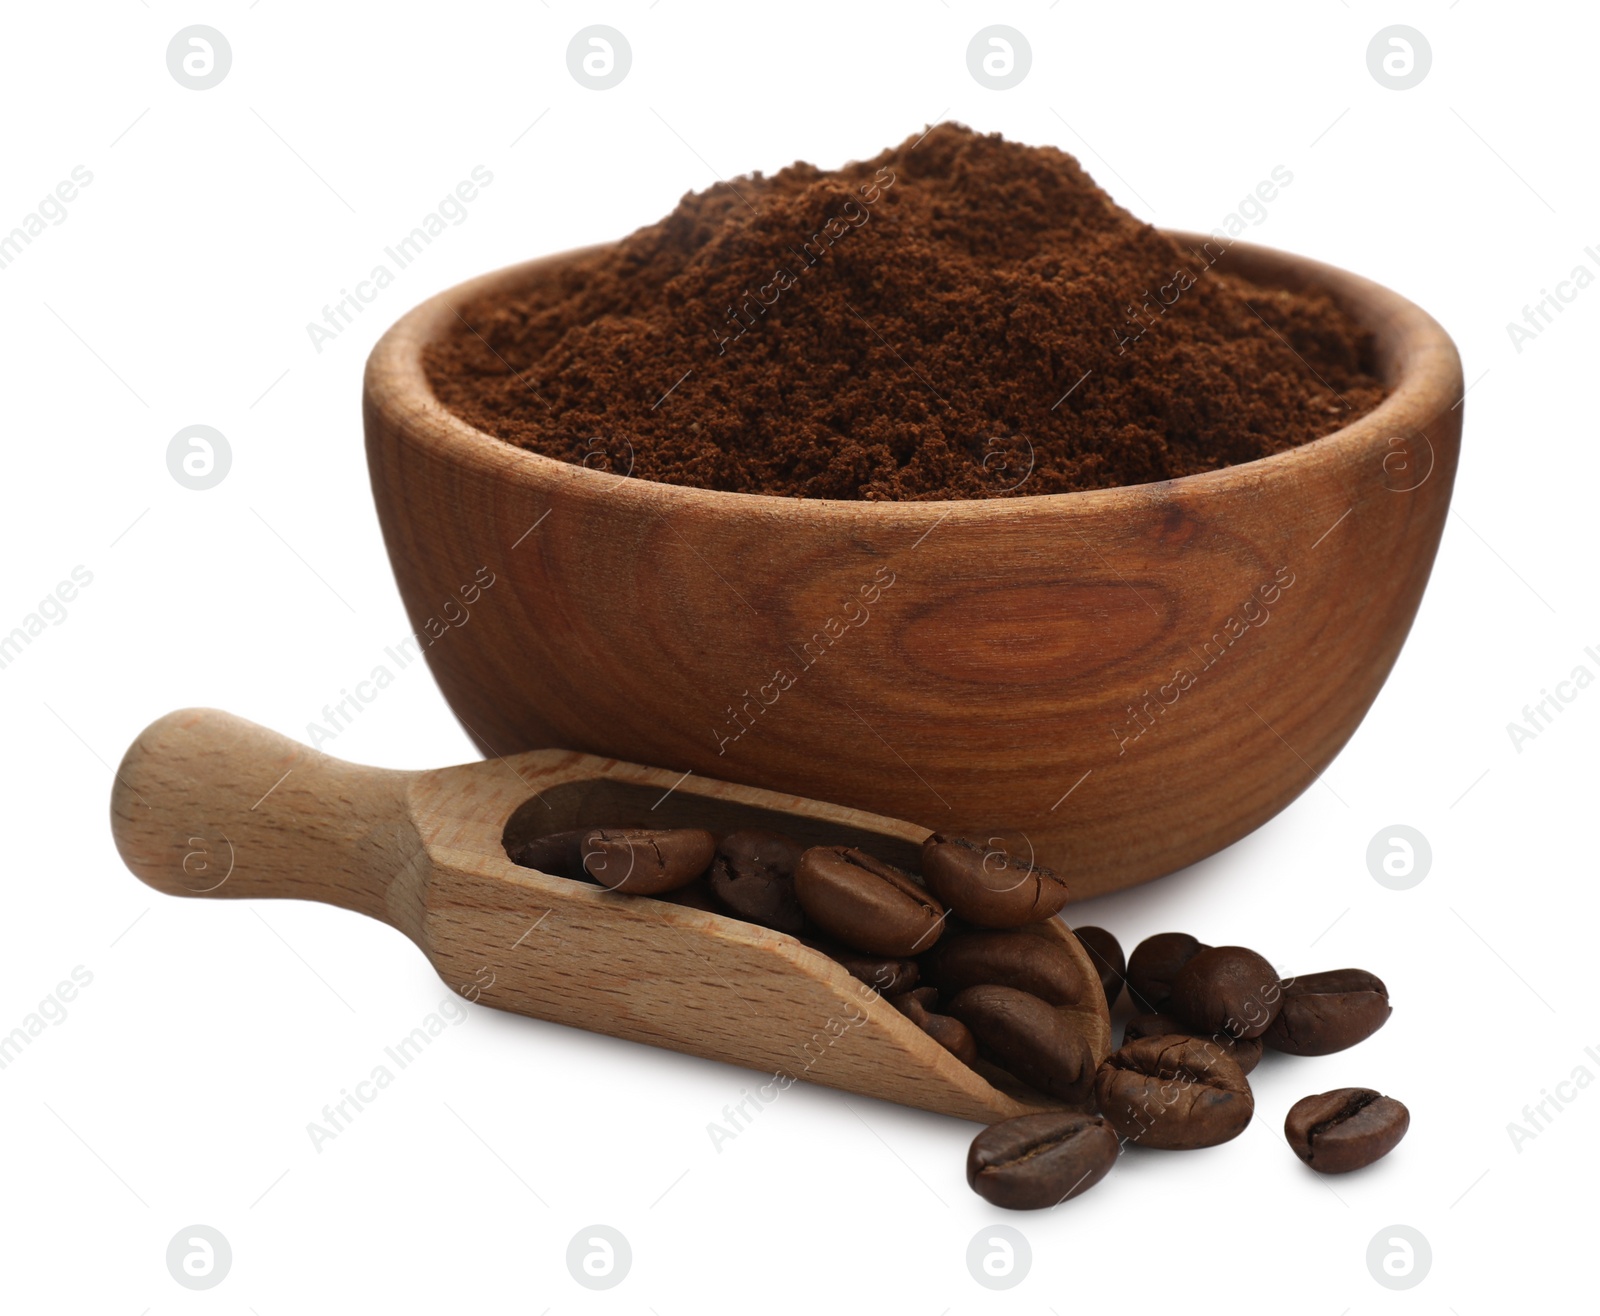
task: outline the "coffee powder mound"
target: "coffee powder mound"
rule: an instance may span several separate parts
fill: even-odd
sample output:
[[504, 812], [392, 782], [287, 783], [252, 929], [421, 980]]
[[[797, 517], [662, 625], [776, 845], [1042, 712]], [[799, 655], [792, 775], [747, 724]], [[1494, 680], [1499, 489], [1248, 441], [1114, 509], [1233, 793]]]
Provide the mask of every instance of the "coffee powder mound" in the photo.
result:
[[553, 458], [673, 484], [749, 493], [872, 500], [961, 499], [1067, 492], [1164, 480], [1261, 458], [1333, 432], [1381, 401], [1369, 337], [1323, 295], [1261, 288], [1228, 271], [1227, 238], [1192, 252], [1115, 205], [1070, 155], [944, 124], [873, 159], [828, 172], [803, 163], [687, 195], [664, 220], [548, 273], [514, 298], [489, 297], [458, 308], [460, 323], [425, 355], [432, 386], [445, 407], [489, 434]]

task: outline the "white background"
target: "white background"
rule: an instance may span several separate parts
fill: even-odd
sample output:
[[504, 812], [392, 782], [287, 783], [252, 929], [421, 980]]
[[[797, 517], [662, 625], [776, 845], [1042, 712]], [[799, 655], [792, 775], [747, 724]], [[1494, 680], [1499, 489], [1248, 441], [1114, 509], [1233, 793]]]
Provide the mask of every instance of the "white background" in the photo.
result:
[[[0, 923], [0, 1034], [20, 1024], [79, 965], [93, 981], [0, 1075], [7, 1150], [0, 1233], [7, 1309], [118, 1312], [810, 1310], [1073, 1312], [1092, 1302], [1284, 1312], [1494, 1312], [1593, 1303], [1592, 1174], [1600, 1144], [1600, 1091], [1587, 1087], [1519, 1150], [1506, 1127], [1579, 1066], [1600, 1077], [1593, 989], [1595, 688], [1518, 752], [1505, 727], [1600, 647], [1593, 583], [1594, 389], [1600, 290], [1588, 290], [1519, 353], [1505, 327], [1600, 244], [1591, 132], [1597, 23], [1583, 7], [1459, 3], [1160, 5], [914, 3], [786, 6], [221, 3], [120, 0], [97, 5], [8, 5], [0, 54], [3, 232], [81, 164], [94, 181], [0, 277], [7, 438], [0, 633], [20, 623], [79, 564], [94, 580], [0, 676], [6, 742], [7, 911]], [[1094, 1193], [1050, 1213], [998, 1213], [964, 1186], [968, 1124], [801, 1085], [716, 1152], [705, 1129], [753, 1081], [749, 1073], [473, 1007], [339, 1137], [314, 1151], [305, 1127], [448, 994], [399, 933], [327, 906], [166, 899], [121, 868], [105, 825], [111, 767], [143, 724], [176, 706], [219, 705], [296, 737], [408, 631], [366, 489], [358, 404], [363, 356], [388, 323], [427, 295], [494, 266], [626, 233], [722, 175], [870, 155], [943, 116], [1073, 151], [1122, 204], [1162, 225], [1211, 228], [1279, 164], [1295, 176], [1251, 238], [1361, 271], [1421, 302], [1455, 335], [1471, 385], [1455, 509], [1411, 640], [1366, 722], [1320, 783], [1256, 834], [1194, 869], [1074, 912], [1133, 943], [1167, 928], [1260, 947], [1287, 973], [1360, 964], [1388, 980], [1396, 1014], [1374, 1040], [1345, 1055], [1262, 1064], [1256, 1122], [1236, 1143], [1199, 1153], [1131, 1153]], [[1372, 1085], [1409, 1103], [1413, 1131], [1384, 1164], [1327, 1181], [1300, 1167], [1279, 1132], [1292, 1100], [1346, 1084]], [[469, 744], [419, 663], [401, 675], [330, 749], [358, 762], [416, 768], [470, 759]], [[320, 355], [304, 328], [479, 164], [495, 178], [469, 211]], [[964, 1262], [973, 1233], [1002, 1218], [1031, 1241], [1032, 1273], [1006, 1294], [979, 1288]], [[608, 1293], [579, 1288], [563, 1260], [574, 1232], [600, 1221], [627, 1234], [633, 1269]], [[180, 1289], [165, 1268], [168, 1239], [198, 1222], [229, 1238], [233, 1270], [209, 1293]], [[1013, 91], [980, 88], [965, 66], [968, 39], [995, 21], [1026, 34], [1034, 67]], [[590, 22], [625, 32], [634, 66], [613, 91], [582, 88], [566, 70], [567, 41]], [[1419, 1288], [1390, 1293], [1367, 1273], [1368, 1240], [1395, 1222], [1423, 1231], [1434, 1260]], [[233, 469], [209, 492], [180, 488], [165, 466], [169, 438], [197, 422], [228, 436]], [[1423, 31], [1434, 66], [1416, 89], [1387, 90], [1367, 72], [1367, 42], [1391, 22]], [[1368, 840], [1398, 822], [1429, 837], [1434, 864], [1414, 890], [1385, 890], [1367, 872]], [[164, 61], [169, 38], [192, 22], [224, 32], [234, 64], [214, 90], [180, 87]]]

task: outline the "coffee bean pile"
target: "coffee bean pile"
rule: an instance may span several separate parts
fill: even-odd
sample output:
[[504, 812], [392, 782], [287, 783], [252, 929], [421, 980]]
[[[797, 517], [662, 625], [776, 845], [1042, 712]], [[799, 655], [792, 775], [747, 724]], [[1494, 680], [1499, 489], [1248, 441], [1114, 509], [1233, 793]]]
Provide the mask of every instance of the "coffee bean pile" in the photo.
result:
[[531, 800], [508, 822], [502, 841], [512, 861], [548, 873], [727, 914], [795, 936], [838, 962], [963, 1063], [993, 1065], [1039, 1093], [1087, 1106], [1099, 1057], [1089, 1039], [1109, 1042], [1101, 996], [1110, 992], [1106, 980], [1086, 978], [1079, 961], [1062, 943], [1016, 930], [1051, 919], [1068, 900], [1068, 887], [1054, 871], [966, 838], [932, 834], [921, 849], [920, 879], [859, 848], [841, 845], [810, 846], [778, 832], [750, 828], [721, 837], [700, 829], [604, 827], [540, 834], [542, 804]]
[[[749, 828], [720, 837], [692, 828], [597, 827], [539, 835], [538, 801], [529, 801], [507, 823], [502, 842], [511, 861], [549, 874], [734, 916], [791, 935], [842, 965], [957, 1060], [982, 1072], [991, 1068], [1070, 1108], [1006, 1120], [984, 1131], [971, 1143], [968, 1182], [986, 1201], [1014, 1209], [1049, 1207], [1080, 1194], [1104, 1177], [1125, 1144], [1168, 1149], [1208, 1148], [1238, 1136], [1254, 1116], [1254, 1099], [1247, 1077], [1267, 1048], [1296, 1055], [1322, 1055], [1345, 1049], [1379, 1029], [1390, 1014], [1387, 990], [1373, 974], [1348, 968], [1283, 981], [1265, 958], [1242, 946], [1206, 946], [1187, 934], [1163, 933], [1141, 942], [1126, 961], [1114, 935], [1093, 926], [1075, 931], [1097, 976], [1086, 980], [1080, 959], [1059, 942], [1025, 931], [1052, 918], [1067, 902], [1068, 887], [1056, 872], [968, 838], [931, 834], [922, 847], [919, 878], [851, 845], [810, 846], [778, 832]], [[1337, 1174], [1372, 1164], [1401, 1141], [1410, 1118], [1403, 1104], [1369, 1089], [1348, 1088], [1305, 1098], [1291, 1109], [1284, 1130], [1292, 1150], [1314, 1170]], [[1121, 1049], [1101, 1058], [1092, 1046], [1125, 988], [1137, 1014], [1127, 1022]]]
[[[1243, 946], [1207, 946], [1185, 933], [1162, 933], [1142, 941], [1125, 962], [1117, 939], [1103, 929], [1085, 926], [1075, 930], [1104, 982], [1108, 1004], [1115, 1005], [1124, 987], [1136, 1012], [1125, 1025], [1122, 1047], [1099, 1064], [1094, 1079], [1095, 1116], [1066, 1111], [1017, 1117], [992, 1126], [975, 1139], [968, 1154], [967, 1181], [986, 1201], [1014, 1209], [1046, 1208], [1078, 1195], [1105, 1177], [1124, 1144], [1179, 1150], [1215, 1146], [1239, 1135], [1254, 1115], [1254, 1097], [1247, 1077], [1268, 1049], [1298, 1055], [1324, 1055], [1343, 1050], [1373, 1034], [1392, 1012], [1384, 983], [1364, 970], [1342, 969], [1282, 980], [1264, 957]], [[1409, 1113], [1403, 1103], [1367, 1088], [1346, 1088], [1304, 1098], [1290, 1109], [1283, 1128], [1290, 1147], [1309, 1167], [1323, 1173], [1344, 1173], [1372, 1164], [1397, 1146], [1409, 1127]]]

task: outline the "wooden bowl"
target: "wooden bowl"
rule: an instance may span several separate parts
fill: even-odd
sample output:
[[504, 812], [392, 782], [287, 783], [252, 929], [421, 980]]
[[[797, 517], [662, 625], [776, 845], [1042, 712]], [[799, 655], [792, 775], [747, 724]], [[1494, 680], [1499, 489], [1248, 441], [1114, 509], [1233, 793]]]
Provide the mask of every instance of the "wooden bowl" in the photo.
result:
[[401, 319], [376, 346], [366, 368], [363, 410], [372, 487], [390, 557], [417, 639], [450, 705], [485, 754], [558, 746], [822, 799], [951, 831], [1003, 835], [1066, 875], [1077, 899], [1128, 886], [1194, 863], [1257, 828], [1309, 785], [1354, 732], [1394, 662], [1417, 610], [1445, 521], [1460, 447], [1462, 372], [1453, 342], [1423, 310], [1371, 281], [1300, 257], [1237, 243], [1226, 255], [1232, 270], [1265, 285], [1325, 290], [1375, 335], [1379, 370], [1391, 393], [1378, 409], [1327, 437], [1266, 459], [1166, 482], [1089, 492], [978, 501], [872, 503], [734, 494], [647, 482], [540, 457], [471, 428], [439, 405], [421, 368], [420, 349], [458, 323], [454, 308], [486, 293], [535, 287], [570, 256], [554, 256], [491, 274], [428, 300]]

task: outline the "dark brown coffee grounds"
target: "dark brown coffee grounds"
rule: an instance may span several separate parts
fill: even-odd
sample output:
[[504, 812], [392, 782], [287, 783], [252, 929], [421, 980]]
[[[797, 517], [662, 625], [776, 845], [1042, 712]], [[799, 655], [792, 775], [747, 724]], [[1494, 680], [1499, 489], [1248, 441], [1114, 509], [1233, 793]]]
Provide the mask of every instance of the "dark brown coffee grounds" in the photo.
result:
[[473, 426], [538, 453], [656, 481], [740, 492], [852, 499], [972, 498], [1065, 492], [1163, 480], [1256, 459], [1326, 435], [1377, 405], [1384, 391], [1372, 371], [1370, 338], [1324, 296], [1260, 288], [1229, 272], [1226, 240], [1194, 253], [1115, 205], [1070, 155], [943, 124], [871, 160], [828, 173], [803, 163], [687, 195], [672, 214], [613, 245], [562, 265], [520, 296], [457, 307], [463, 322], [426, 354], [427, 371], [442, 403]]

